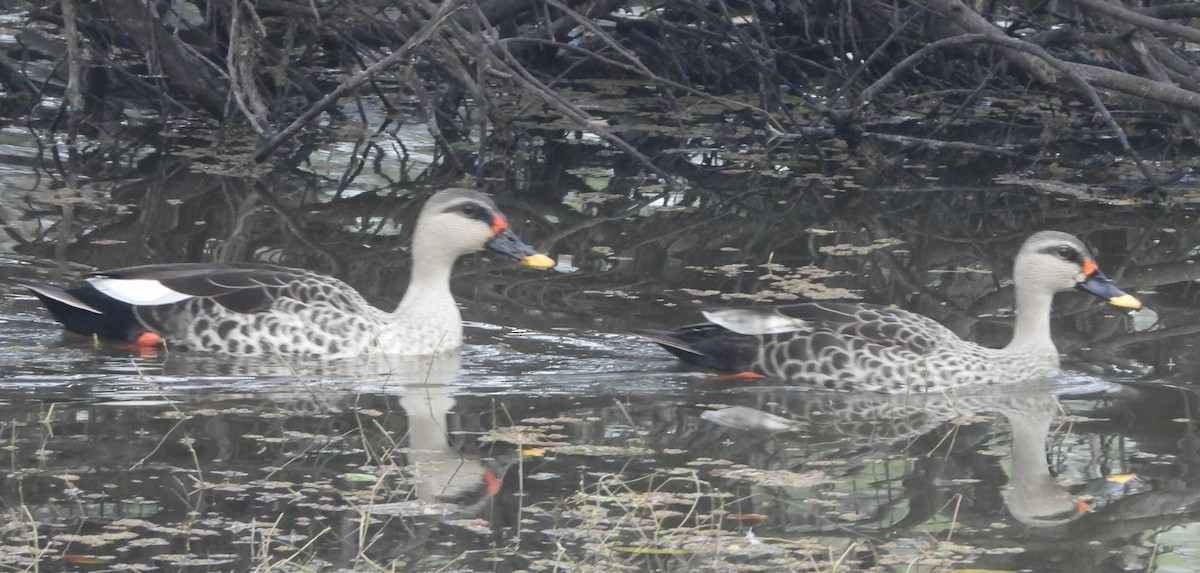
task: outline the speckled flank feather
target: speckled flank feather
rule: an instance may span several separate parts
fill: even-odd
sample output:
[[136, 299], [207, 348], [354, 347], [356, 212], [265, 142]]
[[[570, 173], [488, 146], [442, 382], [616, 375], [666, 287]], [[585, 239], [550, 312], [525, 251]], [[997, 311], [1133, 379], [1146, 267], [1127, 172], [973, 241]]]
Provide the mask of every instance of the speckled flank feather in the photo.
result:
[[647, 331], [639, 333], [663, 346], [686, 363], [724, 372], [751, 372], [831, 389], [894, 393], [925, 392], [1025, 380], [1058, 369], [1060, 359], [1049, 333], [1050, 303], [1055, 292], [1076, 287], [1121, 307], [1136, 308], [1141, 304], [1108, 283], [1085, 246], [1072, 235], [1049, 231], [1032, 235], [1021, 248], [1015, 267], [1018, 318], [1012, 341], [1003, 349], [986, 348], [962, 339], [936, 321], [908, 311], [876, 305], [849, 303], [806, 303], [765, 308], [723, 310], [705, 313], [711, 321], [670, 331]]
[[149, 332], [171, 345], [235, 355], [298, 354], [336, 358], [378, 353], [401, 355], [426, 355], [453, 350], [462, 345], [461, 316], [448, 286], [454, 261], [461, 256], [486, 247], [532, 266], [545, 267], [554, 265], [550, 259], [533, 251], [516, 237], [492, 200], [478, 191], [451, 189], [437, 193], [425, 203], [414, 229], [412, 279], [396, 311], [386, 312], [370, 305], [361, 295], [343, 281], [311, 271], [257, 263], [212, 263], [145, 265], [91, 274], [78, 284], [66, 290], [46, 285], [26, 284], [71, 332], [138, 342]]
[[1013, 377], [1026, 378], [1033, 374], [1058, 368], [1059, 359], [1056, 350], [1009, 355], [1000, 350], [987, 348], [965, 341], [932, 319], [903, 310], [869, 305], [813, 303], [780, 309], [787, 314], [802, 318], [812, 324], [811, 330], [755, 337], [758, 353], [749, 364], [750, 370], [791, 380], [802, 380], [824, 388], [839, 389], [853, 387], [886, 392], [921, 392], [940, 388], [988, 383]]
[[272, 353], [318, 355], [333, 357], [353, 356], [402, 348], [402, 354], [433, 354], [440, 348], [453, 349], [461, 345], [461, 324], [457, 316], [439, 318], [419, 325], [416, 320], [396, 323], [390, 314], [369, 305], [363, 297], [344, 282], [315, 272], [277, 268], [272, 271], [279, 282], [269, 287], [263, 286], [255, 295], [267, 302], [267, 306], [246, 311], [227, 308], [215, 297], [193, 297], [174, 304], [135, 307], [135, 316], [152, 331], [166, 334], [171, 343], [233, 355], [251, 355]]

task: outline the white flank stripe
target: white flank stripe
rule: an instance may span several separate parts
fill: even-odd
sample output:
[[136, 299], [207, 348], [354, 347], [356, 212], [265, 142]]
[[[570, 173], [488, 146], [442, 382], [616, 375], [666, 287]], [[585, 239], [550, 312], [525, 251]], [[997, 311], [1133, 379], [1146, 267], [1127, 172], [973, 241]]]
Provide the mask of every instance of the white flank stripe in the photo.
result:
[[127, 280], [104, 277], [93, 277], [85, 280], [94, 288], [100, 292], [115, 299], [132, 305], [149, 306], [168, 304], [181, 301], [192, 297], [192, 295], [180, 293], [164, 286], [159, 281], [144, 279], [131, 279]]
[[710, 321], [739, 334], [750, 335], [758, 335], [777, 334], [802, 330], [809, 328], [805, 321], [784, 315], [772, 310], [762, 309], [721, 309], [723, 310], [705, 311], [701, 313]]

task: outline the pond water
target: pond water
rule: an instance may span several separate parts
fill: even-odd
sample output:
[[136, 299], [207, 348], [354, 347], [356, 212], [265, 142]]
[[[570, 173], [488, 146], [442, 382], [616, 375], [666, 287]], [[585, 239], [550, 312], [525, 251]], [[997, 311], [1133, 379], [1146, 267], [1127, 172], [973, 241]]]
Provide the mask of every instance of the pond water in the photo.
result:
[[[179, 351], [151, 353], [64, 335], [31, 295], [12, 282], [0, 282], [0, 562], [12, 570], [492, 570], [838, 570], [1191, 571], [1199, 550], [1200, 450], [1196, 390], [1200, 233], [1191, 209], [1015, 187], [958, 187], [909, 191], [853, 185], [854, 177], [811, 180], [770, 168], [739, 177], [727, 170], [709, 181], [692, 172], [693, 191], [667, 194], [587, 158], [567, 140], [544, 143], [543, 155], [578, 159], [576, 164], [546, 163], [525, 182], [491, 188], [521, 237], [558, 258], [559, 268], [543, 273], [479, 255], [459, 262], [453, 283], [467, 322], [467, 346], [452, 358], [338, 363], [232, 359]], [[330, 166], [241, 178], [177, 158], [159, 159], [120, 181], [88, 181], [80, 196], [64, 194], [11, 156], [0, 202], [5, 228], [0, 277], [57, 282], [79, 270], [156, 262], [260, 260], [319, 270], [344, 278], [380, 306], [395, 305], [406, 284], [408, 231], [427, 189], [364, 179], [340, 191]], [[1000, 346], [1011, 331], [1011, 257], [1026, 235], [1046, 227], [1072, 232], [1093, 246], [1106, 273], [1148, 307], [1131, 316], [1075, 293], [1059, 295], [1053, 324], [1065, 371], [1027, 386], [931, 397], [833, 393], [769, 381], [729, 382], [689, 368], [626, 330], [695, 323], [700, 309], [814, 299], [855, 300], [892, 304], [932, 316], [967, 338]]]

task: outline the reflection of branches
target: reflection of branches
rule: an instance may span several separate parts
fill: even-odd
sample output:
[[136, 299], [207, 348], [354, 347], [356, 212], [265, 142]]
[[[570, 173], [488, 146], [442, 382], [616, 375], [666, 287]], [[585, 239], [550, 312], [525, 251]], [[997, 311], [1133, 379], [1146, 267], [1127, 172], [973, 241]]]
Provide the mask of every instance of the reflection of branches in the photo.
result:
[[665, 199], [671, 191], [663, 191], [652, 196], [634, 202], [617, 213], [609, 215], [595, 215], [553, 233], [545, 238], [542, 242], [547, 245], [555, 245], [564, 238], [568, 237], [587, 229], [598, 227], [610, 222], [625, 219], [638, 213], [641, 209]]
[[571, 17], [573, 23], [583, 28], [603, 42], [606, 47], [621, 55], [624, 61], [609, 58], [599, 51], [582, 49], [569, 44], [532, 40], [570, 52], [574, 52], [606, 65], [633, 73], [656, 85], [677, 90], [693, 95], [702, 100], [718, 104], [736, 110], [748, 110], [760, 115], [774, 129], [781, 132], [785, 129], [771, 114], [769, 110], [747, 102], [710, 93], [686, 83], [675, 81], [653, 71], [632, 51], [622, 46], [620, 42], [594, 23], [557, 0], [548, 0], [548, 2]]
[[525, 67], [519, 64], [503, 44], [493, 44], [502, 51], [504, 57], [495, 59], [492, 63], [508, 73], [509, 78], [539, 97], [548, 105], [556, 109], [575, 122], [582, 128], [601, 137], [606, 141], [625, 152], [633, 159], [638, 162], [670, 184], [677, 187], [683, 186], [671, 173], [661, 168], [630, 144], [607, 128], [603, 121], [593, 118], [577, 105], [553, 90], [533, 76]]
[[1167, 285], [1175, 283], [1188, 282], [1200, 280], [1200, 257], [1192, 257], [1186, 259], [1134, 267], [1126, 270], [1121, 278], [1121, 284], [1132, 288]]
[[1109, 351], [1135, 345], [1153, 342], [1160, 342], [1182, 336], [1192, 335], [1200, 332], [1200, 322], [1196, 322], [1197, 316], [1185, 314], [1191, 318], [1191, 323], [1173, 327], [1169, 327], [1123, 335], [1107, 339], [1103, 344], [1099, 344], [1093, 349], [1099, 355], [1104, 355]]
[[278, 133], [273, 136], [255, 152], [254, 159], [259, 162], [263, 161], [281, 144], [294, 136], [310, 122], [335, 104], [344, 96], [350, 93], [372, 78], [408, 57], [412, 49], [427, 40], [438, 31], [446, 20], [459, 6], [458, 2], [444, 2], [436, 14], [417, 33], [412, 35], [402, 46], [364, 70], [347, 79], [331, 92], [308, 108], [303, 114]]
[[275, 197], [271, 190], [262, 188], [256, 186], [255, 191], [266, 203], [270, 205], [286, 228], [291, 232], [293, 236], [314, 252], [318, 253], [325, 259], [329, 266], [329, 274], [336, 276], [340, 274], [342, 270], [341, 260], [334, 253], [322, 246], [318, 245], [309, 239], [301, 226], [289, 210], [282, 205]]

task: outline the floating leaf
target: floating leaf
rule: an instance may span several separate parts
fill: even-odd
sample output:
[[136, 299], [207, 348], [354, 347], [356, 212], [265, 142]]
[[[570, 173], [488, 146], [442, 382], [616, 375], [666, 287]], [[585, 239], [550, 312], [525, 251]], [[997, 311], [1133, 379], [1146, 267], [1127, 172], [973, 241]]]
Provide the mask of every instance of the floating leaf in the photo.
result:
[[363, 473], [348, 473], [340, 475], [341, 478], [348, 482], [368, 482], [373, 483], [378, 481], [378, 477], [373, 474]]

